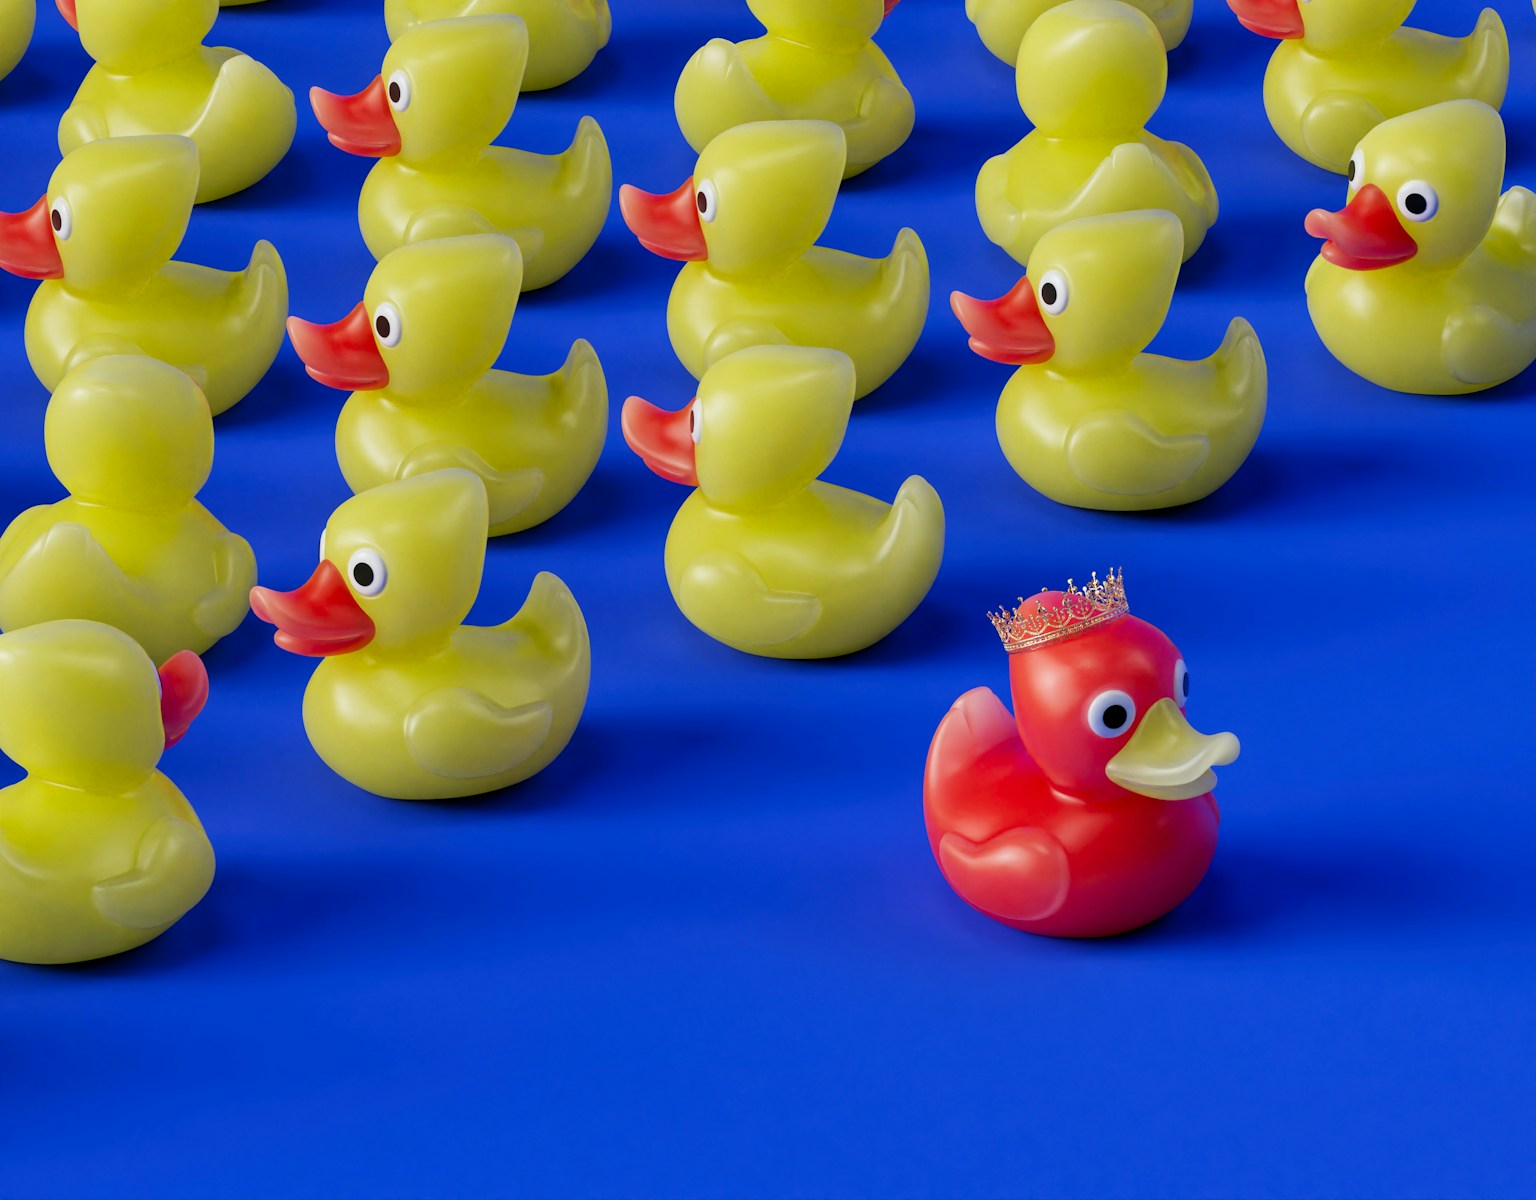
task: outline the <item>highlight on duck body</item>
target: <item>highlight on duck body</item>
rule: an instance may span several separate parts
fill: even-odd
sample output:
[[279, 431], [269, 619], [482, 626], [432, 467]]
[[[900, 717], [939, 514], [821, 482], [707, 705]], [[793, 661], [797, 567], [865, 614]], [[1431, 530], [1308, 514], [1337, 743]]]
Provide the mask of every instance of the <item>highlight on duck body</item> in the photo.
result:
[[395, 41], [421, 23], [466, 16], [497, 14], [515, 15], [526, 23], [529, 36], [528, 59], [522, 82], [523, 92], [551, 89], [572, 80], [590, 66], [597, 53], [608, 43], [611, 32], [611, 15], [608, 0], [385, 0], [384, 13], [390, 39]]
[[1189, 503], [1213, 493], [1239, 469], [1254, 445], [1265, 417], [1268, 367], [1253, 326], [1234, 317], [1218, 350], [1207, 359], [1187, 362], [1144, 352], [1166, 320], [1179, 272], [1182, 231], [1176, 217], [1158, 210], [1087, 218], [1060, 226], [1043, 236], [1030, 258], [1027, 276], [997, 301], [981, 301], [957, 292], [951, 302], [978, 355], [1019, 367], [998, 398], [998, 440], [1010, 464], [1029, 485], [1059, 503], [1102, 510], [1147, 510]]
[[214, 463], [214, 431], [207, 403], [195, 384], [178, 369], [142, 356], [110, 356], [90, 360], [67, 374], [48, 405], [44, 433], [48, 462], [69, 494], [66, 499], [26, 510], [0, 535], [0, 628], [7, 631], [62, 618], [88, 619], [112, 625], [131, 635], [157, 663], [185, 650], [202, 653], [242, 622], [257, 572], [250, 544], [224, 527], [196, 498]]
[[[1011, 67], [1016, 65], [1021, 42], [1029, 27], [1047, 10], [1060, 4], [1066, 0], [966, 0], [965, 11], [989, 51]], [[1178, 47], [1187, 34], [1192, 18], [1193, 0], [1126, 0], [1150, 17], [1156, 26], [1166, 49], [1170, 51]]]
[[1509, 71], [1508, 35], [1496, 10], [1484, 8], [1473, 31], [1464, 37], [1449, 37], [1403, 26], [1415, 7], [1415, 0], [1227, 0], [1243, 25], [1255, 33], [1280, 40], [1266, 70], [1263, 89], [1265, 107], [1274, 131], [1293, 152], [1312, 163], [1342, 175], [1359, 140], [1382, 121], [1453, 99], [1475, 99], [1498, 109], [1505, 98]]
[[0, 635], [0, 750], [25, 770], [26, 778], [0, 792], [0, 958], [30, 964], [61, 964], [101, 958], [133, 949], [163, 934], [203, 898], [214, 876], [215, 856], [198, 818], [182, 792], [157, 769], [163, 752], [184, 734], [207, 700], [208, 680], [200, 660], [190, 652], [179, 653], [158, 668], [130, 636], [109, 626], [82, 620], [57, 620]]
[[1129, 613], [1120, 572], [1078, 588], [1043, 592], [991, 617], [1008, 653], [1013, 712], [986, 686], [964, 693], [941, 721], [929, 749], [924, 782], [924, 814], [931, 849], [948, 884], [966, 903], [1005, 925], [1037, 934], [1082, 938], [1112, 936], [1144, 926], [1173, 910], [1195, 891], [1215, 855], [1220, 815], [1214, 795], [1215, 768], [1235, 761], [1241, 747], [1232, 733], [1200, 734], [1185, 716], [1191, 677], [1179, 649], [1161, 630]]
[[385, 56], [381, 73], [365, 90], [349, 97], [311, 88], [311, 105], [333, 144], [350, 153], [379, 160], [367, 175], [359, 199], [359, 223], [364, 240], [376, 259], [410, 242], [481, 233], [501, 233], [517, 241], [522, 255], [524, 291], [546, 286], [567, 274], [593, 246], [612, 203], [612, 174], [608, 148], [596, 120], [583, 116], [569, 149], [550, 156], [491, 144], [512, 118], [529, 49], [528, 30], [520, 17], [502, 14], [453, 18], [423, 23], [402, 34]]
[[0, 213], [0, 269], [39, 282], [24, 323], [27, 356], [40, 381], [53, 392], [71, 368], [103, 355], [139, 354], [178, 366], [199, 385], [215, 415], [233, 406], [262, 379], [280, 347], [289, 300], [284, 266], [271, 242], [258, 241], [244, 271], [229, 272], [172, 260], [190, 221], [198, 179], [198, 154], [193, 142], [176, 134], [102, 139], [70, 152], [55, 170], [45, 195], [25, 213]]
[[552, 517], [575, 497], [594, 470], [607, 434], [607, 387], [597, 356], [585, 339], [574, 343], [562, 368], [548, 376], [529, 376], [492, 368], [507, 338], [519, 295], [521, 260], [516, 242], [501, 235], [472, 235], [409, 245], [387, 254], [370, 278], [362, 301], [342, 321], [326, 326], [290, 318], [290, 337], [312, 378], [351, 393], [338, 420], [335, 451], [344, 476], [354, 492], [447, 467], [467, 468], [481, 479], [489, 496], [489, 533], [494, 536], [525, 530]]
[[219, 0], [58, 0], [60, 11], [79, 33], [84, 50], [96, 61], [60, 121], [58, 138], [61, 155], [104, 137], [151, 134], [182, 134], [196, 142], [201, 164], [196, 198], [199, 203], [218, 199], [251, 187], [277, 166], [293, 142], [297, 117], [293, 93], [268, 68], [237, 49], [202, 45], [218, 17]]
[[832, 123], [795, 121], [748, 124], [721, 133], [700, 155], [693, 176], [668, 195], [653, 195], [626, 184], [619, 192], [624, 221], [648, 250], [684, 263], [671, 290], [666, 320], [673, 350], [697, 380], [715, 363], [743, 348], [760, 345], [829, 347], [847, 354], [855, 364], [859, 398], [883, 384], [911, 354], [927, 318], [930, 267], [921, 241], [912, 229], [901, 230], [886, 258], [868, 258], [816, 245], [831, 215], [842, 175], [846, 145], [841, 130]]
[[1519, 185], [1502, 192], [1506, 153], [1503, 122], [1495, 110], [1475, 100], [1445, 102], [1383, 122], [1364, 137], [1350, 161], [1347, 207], [1337, 212], [1316, 209], [1306, 219], [1307, 231], [1325, 241], [1306, 278], [1308, 308], [1319, 336], [1329, 351], [1351, 371], [1380, 386], [1403, 392], [1456, 395], [1480, 391], [1516, 377], [1536, 360], [1536, 194]]
[[832, 462], [846, 433], [855, 387], [852, 362], [837, 350], [764, 345], [739, 351], [709, 368], [691, 405], [670, 413], [633, 396], [623, 409], [623, 432], [630, 446], [658, 476], [694, 488], [671, 524], [665, 547], [665, 570], [670, 589], [685, 618], [711, 637], [744, 652], [774, 658], [825, 658], [856, 652], [886, 637], [916, 609], [935, 580], [943, 553], [944, 517], [940, 498], [923, 478], [908, 477], [891, 505], [817, 478]]
[[897, 150], [908, 138], [915, 123], [914, 101], [884, 53], [870, 40], [899, 0], [747, 0], [750, 11], [765, 27], [765, 36], [740, 43], [714, 38], [694, 54], [684, 68], [675, 89], [674, 105], [679, 127], [693, 149], [699, 152], [728, 129], [753, 122], [821, 119], [839, 125], [846, 138], [845, 178], [860, 174]]
[[585, 705], [590, 677], [590, 643], [581, 610], [563, 581], [545, 571], [536, 575], [521, 610], [498, 627], [463, 625], [480, 589], [489, 516], [485, 487], [474, 473], [453, 467], [386, 484], [348, 499], [330, 516], [321, 543], [321, 563], [303, 587], [289, 593], [256, 587], [250, 600], [257, 617], [276, 626], [275, 641], [283, 650], [320, 658], [302, 701], [305, 728], [316, 752], [337, 775], [374, 794], [401, 799], [454, 799], [485, 793], [523, 781], [550, 765], [570, 741]]
[[0, 80], [8, 75], [22, 59], [30, 43], [34, 30], [36, 15], [36, 0], [0, 0]]
[[1066, 221], [1124, 211], [1161, 208], [1174, 214], [1183, 226], [1183, 256], [1193, 256], [1219, 214], [1215, 185], [1198, 155], [1186, 145], [1157, 137], [1144, 128], [1164, 99], [1167, 80], [1166, 54], [1156, 26], [1143, 11], [1117, 0], [1068, 0], [1043, 12], [1024, 35], [1017, 62], [1017, 90], [1022, 109], [1036, 128], [1011, 149], [985, 162], [976, 178], [976, 210], [985, 235], [1023, 264], [1043, 234]]

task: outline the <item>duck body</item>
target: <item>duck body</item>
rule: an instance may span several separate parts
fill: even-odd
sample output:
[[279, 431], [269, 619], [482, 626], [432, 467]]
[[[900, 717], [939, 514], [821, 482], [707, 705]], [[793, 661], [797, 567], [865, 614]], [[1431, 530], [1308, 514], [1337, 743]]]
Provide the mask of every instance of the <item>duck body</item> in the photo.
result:
[[8, 75], [20, 61], [29, 45], [33, 34], [36, 16], [36, 0], [0, 0], [0, 80]]
[[84, 47], [96, 60], [58, 126], [61, 155], [100, 138], [154, 134], [181, 134], [197, 144], [201, 168], [196, 199], [202, 204], [249, 188], [276, 167], [292, 144], [297, 118], [293, 94], [270, 69], [236, 49], [201, 45], [218, 12], [217, 0], [66, 0], [66, 12], [73, 8]]
[[[976, 28], [983, 42], [992, 53], [1011, 67], [1016, 64], [1022, 39], [1030, 26], [1045, 11], [1064, 0], [966, 0], [966, 15]], [[1181, 44], [1188, 31], [1192, 16], [1193, 0], [1130, 0], [1133, 6], [1146, 13], [1155, 23], [1167, 49], [1171, 51]]]
[[520, 17], [528, 28], [530, 50], [522, 86], [524, 91], [544, 90], [561, 85], [583, 72], [607, 43], [611, 33], [611, 14], [607, 0], [385, 0], [384, 11], [390, 39], [395, 41], [418, 24], [428, 21], [487, 14], [508, 14]]

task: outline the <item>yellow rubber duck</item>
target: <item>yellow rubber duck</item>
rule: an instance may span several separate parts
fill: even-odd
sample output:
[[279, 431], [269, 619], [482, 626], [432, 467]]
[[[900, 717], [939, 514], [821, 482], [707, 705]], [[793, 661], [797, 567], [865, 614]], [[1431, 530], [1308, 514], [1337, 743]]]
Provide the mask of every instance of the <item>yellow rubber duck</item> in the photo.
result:
[[673, 596], [685, 617], [710, 637], [746, 653], [781, 659], [827, 658], [852, 653], [878, 642], [902, 623], [925, 597], [937, 575], [944, 546], [944, 511], [935, 490], [918, 475], [906, 479], [892, 504], [818, 480], [842, 444], [854, 399], [855, 377], [852, 361], [836, 350], [765, 345], [741, 350], [709, 368], [691, 405], [668, 413], [635, 396], [623, 406], [622, 425], [627, 443], [658, 476], [696, 488], [682, 505], [665, 540], [665, 571]]
[[0, 959], [39, 964], [80, 962], [125, 952], [158, 937], [201, 900], [213, 881], [214, 852], [193, 809], [178, 788], [156, 769], [163, 751], [185, 732], [207, 698], [207, 676], [199, 659], [189, 652], [178, 654], [158, 670], [128, 634], [91, 621], [59, 620], [0, 635], [0, 749], [27, 772], [26, 778], [0, 792]]
[[387, 254], [370, 278], [363, 299], [342, 322], [321, 326], [291, 317], [288, 326], [291, 340], [312, 377], [329, 386], [351, 391], [336, 428], [336, 451], [343, 474], [354, 492], [446, 467], [465, 467], [480, 478], [489, 496], [489, 533], [493, 536], [529, 529], [563, 510], [590, 477], [606, 439], [608, 406], [605, 377], [591, 344], [579, 339], [556, 374], [538, 377], [491, 369], [506, 340], [519, 295], [521, 261], [516, 242], [501, 235], [481, 234], [414, 244]]
[[36, 0], [0, 0], [0, 79], [4, 78], [20, 61], [30, 43], [35, 24]]
[[306, 688], [303, 709], [305, 726], [316, 752], [336, 773], [369, 792], [400, 799], [451, 799], [488, 792], [522, 781], [546, 767], [569, 742], [585, 705], [590, 675], [590, 652], [585, 619], [566, 585], [550, 573], [539, 573], [520, 612], [499, 627], [463, 626], [480, 586], [488, 518], [486, 491], [474, 473], [447, 469], [380, 486], [344, 502], [329, 520], [321, 544], [322, 562], [303, 588], [286, 593], [254, 588], [251, 605], [259, 618], [277, 626], [276, 643], [294, 653], [323, 657]]
[[311, 104], [334, 145], [351, 153], [380, 159], [366, 177], [359, 200], [359, 220], [365, 243], [377, 259], [411, 242], [478, 233], [502, 233], [518, 241], [524, 264], [523, 290], [544, 287], [565, 275], [592, 247], [611, 207], [612, 175], [608, 148], [596, 120], [583, 116], [571, 146], [559, 155], [543, 155], [491, 144], [512, 117], [528, 52], [528, 29], [516, 15], [485, 15], [426, 22], [403, 34], [385, 56], [381, 75], [357, 95], [341, 96], [314, 87]]
[[293, 142], [297, 119], [293, 93], [266, 67], [241, 51], [201, 44], [218, 17], [219, 0], [57, 0], [61, 12], [79, 32], [84, 49], [96, 61], [60, 121], [58, 139], [61, 155], [100, 139], [123, 135], [182, 134], [195, 141], [202, 162], [195, 198], [199, 204], [234, 194], [257, 183], [280, 162]]
[[49, 404], [45, 421], [45, 445], [50, 466], [70, 494], [64, 501], [30, 508], [15, 518], [0, 539], [0, 629], [11, 630], [61, 618], [78, 618], [111, 624], [133, 636], [155, 661], [164, 661], [180, 650], [205, 651], [242, 622], [257, 569], [250, 545], [218, 522], [195, 498], [211, 471], [214, 455], [213, 423], [203, 395], [185, 373], [143, 356], [111, 356], [90, 360], [67, 375]]
[[395, 41], [417, 25], [428, 21], [488, 14], [518, 15], [528, 27], [530, 47], [521, 90], [527, 92], [549, 89], [570, 81], [583, 72], [611, 37], [611, 16], [608, 0], [385, 0], [384, 11], [390, 39]]
[[1505, 133], [1498, 112], [1477, 100], [1450, 101], [1385, 121], [1367, 134], [1350, 160], [1349, 205], [1337, 214], [1317, 209], [1307, 217], [1306, 231], [1326, 241], [1305, 282], [1313, 324], [1330, 352], [1352, 371], [1381, 386], [1403, 392], [1454, 395], [1484, 390], [1521, 374], [1536, 358], [1536, 194], [1517, 186], [1500, 195], [1505, 167]]
[[1190, 362], [1143, 353], [1166, 319], [1179, 273], [1182, 231], [1177, 219], [1165, 211], [1144, 211], [1087, 218], [1060, 226], [1040, 239], [1025, 276], [1005, 297], [986, 303], [955, 292], [951, 302], [978, 355], [1020, 367], [1001, 394], [997, 414], [998, 439], [1010, 464], [1032, 487], [1059, 503], [1085, 508], [1120, 511], [1157, 509], [1189, 503], [1211, 494], [1235, 473], [1253, 447], [1265, 417], [1267, 366], [1256, 332], [1244, 318], [1232, 319], [1221, 347], [1208, 359]]
[[749, 345], [782, 344], [831, 347], [851, 356], [857, 370], [857, 396], [867, 395], [892, 375], [914, 348], [926, 320], [929, 294], [929, 268], [923, 245], [912, 229], [901, 230], [887, 259], [865, 258], [815, 245], [830, 218], [842, 174], [844, 141], [840, 128], [828, 122], [765, 122], [727, 130], [706, 147], [691, 178], [670, 195], [657, 196], [627, 185], [620, 189], [620, 205], [625, 221], [646, 248], [663, 257], [685, 261], [671, 291], [666, 319], [673, 349], [687, 370], [698, 380], [717, 361]]
[[102, 355], [140, 354], [176, 365], [199, 383], [214, 414], [226, 411], [262, 379], [281, 344], [288, 303], [287, 274], [272, 244], [258, 241], [245, 271], [228, 272], [172, 260], [189, 223], [197, 181], [198, 157], [192, 141], [174, 134], [103, 139], [70, 152], [54, 172], [45, 196], [23, 214], [0, 213], [0, 268], [25, 278], [41, 280], [25, 318], [25, 345], [31, 365], [44, 386], [54, 391], [70, 369]]
[[1153, 136], [1144, 127], [1163, 101], [1168, 63], [1159, 31], [1147, 14], [1118, 0], [1068, 0], [1041, 13], [1024, 36], [1016, 65], [1019, 103], [1036, 128], [1009, 151], [985, 162], [976, 180], [976, 209], [985, 234], [1021, 264], [1027, 263], [1038, 240], [1049, 230], [1069, 220], [1127, 211], [1164, 208], [1181, 220], [1185, 258], [1196, 251], [1219, 214], [1215, 186], [1199, 157], [1189, 147]]
[[[1016, 65], [1021, 42], [1026, 31], [1041, 14], [1065, 0], [966, 0], [966, 15], [975, 26], [986, 47], [997, 57], [1011, 66]], [[1156, 25], [1167, 50], [1173, 50], [1181, 44], [1187, 34], [1192, 18], [1193, 0], [1126, 0], [1150, 17]]]
[[1451, 99], [1477, 99], [1498, 109], [1505, 95], [1509, 70], [1508, 37], [1497, 11], [1484, 9], [1471, 35], [1459, 39], [1402, 26], [1416, 5], [1411, 0], [1227, 0], [1243, 25], [1259, 35], [1280, 39], [1266, 71], [1263, 94], [1266, 110], [1275, 132], [1292, 151], [1308, 161], [1342, 175], [1359, 140], [1383, 120]]
[[673, 103], [681, 132], [698, 153], [729, 128], [754, 122], [792, 120], [823, 120], [839, 124], [846, 137], [845, 178], [859, 174], [894, 152], [907, 140], [914, 126], [914, 101], [887, 58], [870, 40], [898, 0], [747, 0], [748, 7], [767, 30], [763, 37], [739, 43], [714, 38], [696, 52], [682, 70]]

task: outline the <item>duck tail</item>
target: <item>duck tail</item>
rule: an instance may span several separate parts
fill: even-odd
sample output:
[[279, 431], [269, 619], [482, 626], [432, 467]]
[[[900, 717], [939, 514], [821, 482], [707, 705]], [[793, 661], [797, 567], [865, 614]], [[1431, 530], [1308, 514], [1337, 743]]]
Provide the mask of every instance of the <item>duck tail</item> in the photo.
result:
[[612, 173], [610, 152], [604, 135], [597, 121], [592, 116], [582, 116], [571, 144], [561, 156], [555, 183], [556, 193], [568, 199], [597, 194], [609, 197], [612, 191]]
[[892, 305], [909, 296], [915, 306], [926, 312], [928, 304], [930, 281], [929, 263], [923, 243], [915, 231], [910, 228], [903, 228], [896, 237], [882, 271], [882, 290], [887, 299], [887, 304]]
[[1267, 393], [1267, 364], [1261, 343], [1253, 327], [1245, 318], [1235, 316], [1229, 325], [1223, 341], [1210, 360], [1221, 379], [1228, 395], [1246, 400], [1257, 398], [1262, 402]]
[[925, 479], [915, 475], [908, 478], [900, 488], [881, 527], [879, 558], [915, 587], [921, 582], [920, 595], [925, 594], [936, 578], [943, 554], [945, 519], [942, 503], [937, 493]]
[[941, 833], [963, 829], [977, 795], [1015, 787], [1023, 788], [1039, 777], [1039, 770], [1023, 747], [1012, 713], [992, 690], [980, 686], [965, 693], [953, 705], [938, 726], [928, 750], [924, 783], [925, 814], [931, 829]]
[[525, 602], [518, 612], [501, 627], [505, 630], [520, 632], [534, 641], [553, 659], [570, 663], [574, 666], [585, 662], [589, 653], [589, 635], [582, 611], [570, 590], [560, 578], [549, 572], [540, 572], [533, 580]]
[[1530, 270], [1536, 263], [1536, 194], [1523, 187], [1511, 187], [1502, 197], [1495, 214], [1489, 245], [1497, 256], [1508, 260], [1519, 269]]
[[281, 331], [281, 327], [288, 314], [289, 298], [286, 269], [274, 245], [266, 240], [256, 242], [248, 264], [241, 276], [240, 288], [244, 301], [242, 306], [249, 320], [257, 324], [275, 322]]
[[1496, 108], [1500, 107], [1506, 95], [1509, 74], [1510, 54], [1507, 32], [1499, 13], [1491, 8], [1484, 8], [1472, 32], [1466, 40], [1466, 51], [1461, 73], [1465, 95], [1480, 100]]
[[582, 427], [594, 424], [606, 426], [608, 395], [605, 375], [595, 350], [586, 339], [578, 339], [572, 345], [565, 362], [551, 378], [555, 406], [566, 423]]

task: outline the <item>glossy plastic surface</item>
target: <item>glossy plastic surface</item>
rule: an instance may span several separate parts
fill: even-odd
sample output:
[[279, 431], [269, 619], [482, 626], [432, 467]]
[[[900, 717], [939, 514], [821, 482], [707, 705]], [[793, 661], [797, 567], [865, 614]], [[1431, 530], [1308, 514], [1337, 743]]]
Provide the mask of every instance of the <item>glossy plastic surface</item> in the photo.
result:
[[183, 649], [202, 653], [241, 623], [257, 570], [250, 544], [228, 530], [194, 498], [211, 473], [215, 438], [207, 403], [195, 384], [178, 369], [142, 356], [110, 356], [91, 360], [67, 374], [49, 404], [44, 437], [50, 465], [70, 497], [21, 512], [0, 537], [0, 627], [7, 631], [65, 617], [111, 624], [131, 635], [157, 663]]
[[590, 65], [598, 51], [607, 44], [611, 31], [611, 16], [608, 0], [385, 0], [384, 13], [389, 35], [394, 41], [422, 22], [474, 15], [505, 14], [519, 16], [528, 27], [529, 43], [527, 62], [521, 86], [525, 93], [552, 88], [572, 80]]
[[59, 123], [59, 149], [64, 155], [85, 144], [107, 137], [149, 134], [181, 134], [195, 140], [201, 161], [196, 200], [201, 203], [231, 195], [255, 184], [275, 167], [292, 145], [297, 119], [293, 93], [266, 67], [239, 51], [202, 45], [218, 14], [218, 0], [60, 0], [60, 8], [80, 32], [82, 45], [96, 62]]
[[849, 355], [857, 371], [857, 397], [863, 397], [886, 381], [908, 357], [924, 326], [929, 298], [929, 269], [922, 243], [912, 229], [901, 229], [887, 258], [871, 259], [815, 245], [831, 217], [842, 173], [846, 146], [840, 128], [828, 122], [767, 122], [726, 130], [703, 151], [691, 178], [669, 195], [654, 195], [625, 184], [620, 190], [620, 206], [627, 225], [652, 253], [687, 262], [674, 283], [667, 309], [667, 327], [676, 355], [696, 380], [722, 358], [749, 346], [781, 344], [830, 347]]
[[999, 301], [983, 302], [956, 292], [951, 302], [977, 353], [995, 361], [1021, 365], [999, 397], [997, 435], [1010, 464], [1030, 485], [1061, 504], [1118, 511], [1164, 508], [1202, 499], [1226, 482], [1246, 459], [1262, 427], [1267, 401], [1267, 367], [1257, 335], [1245, 318], [1233, 318], [1220, 348], [1207, 359], [1192, 362], [1143, 353], [1164, 324], [1179, 274], [1182, 232], [1176, 217], [1162, 211], [1118, 214], [1069, 222], [1044, 235], [1031, 256], [1028, 275]]
[[280, 347], [288, 303], [286, 272], [273, 245], [258, 241], [245, 271], [228, 272], [171, 260], [188, 226], [197, 185], [198, 157], [191, 140], [171, 134], [93, 141], [68, 155], [55, 170], [43, 200], [22, 214], [0, 213], [0, 268], [41, 282], [28, 309], [25, 328], [26, 353], [41, 383], [53, 391], [71, 368], [101, 355], [141, 354], [179, 366], [200, 385], [215, 416], [238, 402], [265, 374]]
[[1348, 204], [1338, 213], [1315, 209], [1306, 219], [1307, 232], [1326, 240], [1306, 279], [1309, 312], [1323, 343], [1345, 366], [1380, 386], [1407, 392], [1453, 395], [1482, 391], [1520, 374], [1536, 359], [1536, 195], [1520, 186], [1501, 194], [1505, 164], [1505, 132], [1498, 112], [1476, 100], [1446, 102], [1382, 123], [1365, 136], [1356, 153]]
[[1369, 5], [1347, 0], [1227, 0], [1241, 22], [1253, 32], [1280, 40], [1264, 76], [1263, 97], [1272, 128], [1292, 151], [1314, 164], [1343, 175], [1356, 144], [1381, 121], [1445, 101], [1463, 98], [1479, 100], [1496, 108], [1502, 104], [1508, 84], [1510, 52], [1504, 25], [1496, 10], [1484, 8], [1473, 31], [1465, 37], [1449, 37], [1403, 26], [1415, 7], [1415, 0], [1374, 0]]
[[524, 262], [523, 289], [541, 288], [564, 276], [591, 248], [612, 204], [612, 172], [608, 148], [596, 120], [583, 116], [568, 150], [551, 156], [491, 144], [512, 117], [528, 52], [528, 27], [516, 16], [487, 14], [429, 22], [402, 34], [385, 55], [380, 75], [363, 91], [347, 97], [312, 88], [310, 102], [334, 145], [351, 153], [379, 159], [364, 181], [357, 207], [364, 241], [377, 259], [411, 242], [479, 233], [502, 233], [518, 242]]
[[1165, 209], [1178, 217], [1183, 227], [1184, 257], [1193, 256], [1219, 213], [1216, 189], [1200, 157], [1187, 146], [1156, 137], [1144, 128], [1164, 99], [1168, 63], [1157, 28], [1144, 12], [1116, 0], [1069, 0], [1046, 11], [1031, 25], [1020, 48], [1016, 78], [1019, 101], [1035, 129], [1011, 149], [985, 161], [976, 179], [975, 208], [986, 236], [1021, 263], [1027, 263], [1037, 241], [1053, 227], [1073, 219], [1141, 209]]
[[462, 625], [477, 597], [484, 562], [488, 508], [485, 489], [476, 474], [449, 468], [382, 485], [341, 504], [324, 529], [321, 566], [301, 589], [285, 593], [257, 587], [250, 598], [256, 615], [278, 627], [277, 644], [295, 653], [322, 657], [303, 695], [304, 726], [317, 753], [336, 773], [369, 792], [400, 799], [452, 799], [493, 791], [527, 779], [552, 762], [571, 740], [585, 704], [591, 670], [587, 626], [572, 594], [556, 576], [539, 573], [518, 613], [496, 628]]
[[[1065, 0], [966, 0], [965, 10], [983, 42], [992, 53], [1011, 67], [1016, 65], [1021, 42], [1029, 27], [1043, 13]], [[1135, 7], [1146, 13], [1154, 22], [1167, 50], [1177, 49], [1187, 34], [1193, 11], [1193, 0], [1127, 0]]]
[[516, 242], [501, 235], [474, 235], [411, 245], [392, 252], [374, 270], [361, 304], [344, 321], [324, 327], [291, 317], [290, 335], [311, 376], [330, 386], [352, 391], [339, 417], [336, 438], [337, 460], [353, 492], [447, 467], [463, 467], [478, 476], [488, 492], [491, 536], [531, 529], [565, 508], [589, 478], [606, 439], [608, 410], [605, 376], [590, 343], [578, 339], [560, 369], [548, 376], [529, 376], [492, 368], [505, 343], [517, 304], [522, 267]]
[[156, 769], [164, 748], [186, 730], [207, 696], [207, 677], [195, 655], [179, 655], [160, 670], [124, 632], [90, 621], [60, 620], [0, 635], [0, 750], [24, 769], [27, 777], [0, 792], [0, 958], [29, 963], [71, 963], [118, 954], [149, 942], [175, 923], [205, 895], [214, 875], [214, 854], [198, 818], [178, 788]]
[[836, 350], [756, 346], [729, 356], [708, 370], [691, 405], [669, 414], [634, 396], [623, 409], [623, 429], [631, 448], [663, 478], [697, 487], [679, 511], [666, 538], [666, 578], [680, 610], [700, 630], [740, 651], [775, 658], [825, 658], [851, 653], [883, 639], [912, 613], [934, 583], [943, 553], [944, 517], [939, 497], [922, 477], [908, 477], [891, 505], [817, 479], [831, 465], [847, 430], [855, 383], [851, 361]]
[[36, 19], [36, 0], [0, 0], [0, 78], [4, 78], [20, 61], [30, 43]]
[[897, 0], [748, 0], [748, 6], [765, 27], [766, 35], [736, 44], [718, 37], [709, 41], [688, 60], [677, 82], [674, 104], [678, 125], [689, 144], [699, 153], [727, 129], [754, 122], [815, 119], [839, 124], [848, 142], [843, 174], [852, 178], [898, 150], [913, 131], [914, 101], [885, 55], [870, 40]]
[[[1162, 632], [1131, 614], [1070, 637], [1009, 656], [1013, 713], [986, 687], [961, 696], [941, 723], [930, 746], [924, 784], [924, 810], [932, 851], [950, 887], [981, 912], [1015, 928], [1056, 936], [1101, 938], [1140, 927], [1172, 910], [1195, 890], [1214, 856], [1219, 821], [1212, 768], [1235, 760], [1240, 746], [1233, 734], [1200, 735], [1184, 717], [1186, 674], [1180, 653]], [[1023, 602], [1055, 613], [1061, 609], [1062, 592], [1044, 592]], [[1116, 710], [1116, 725], [1107, 724], [1101, 714]]]

